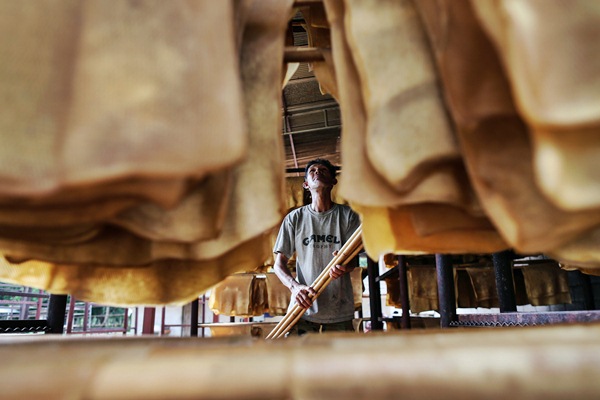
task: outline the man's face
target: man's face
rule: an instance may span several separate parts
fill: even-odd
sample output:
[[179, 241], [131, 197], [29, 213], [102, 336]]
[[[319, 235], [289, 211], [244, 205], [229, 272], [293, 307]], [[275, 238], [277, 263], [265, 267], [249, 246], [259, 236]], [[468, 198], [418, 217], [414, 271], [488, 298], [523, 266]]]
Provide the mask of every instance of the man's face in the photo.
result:
[[314, 164], [309, 167], [307, 172], [304, 185], [309, 189], [314, 187], [323, 186], [332, 186], [336, 184], [337, 180], [332, 177], [331, 173], [327, 167], [321, 164]]

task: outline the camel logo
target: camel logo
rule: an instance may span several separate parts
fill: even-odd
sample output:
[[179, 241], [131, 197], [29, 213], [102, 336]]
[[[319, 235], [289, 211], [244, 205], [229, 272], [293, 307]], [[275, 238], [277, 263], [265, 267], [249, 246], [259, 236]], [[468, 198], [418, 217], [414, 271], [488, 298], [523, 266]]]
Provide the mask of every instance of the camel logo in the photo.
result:
[[312, 243], [330, 243], [337, 244], [341, 243], [340, 239], [337, 236], [333, 235], [312, 235], [303, 239], [303, 243], [306, 247]]

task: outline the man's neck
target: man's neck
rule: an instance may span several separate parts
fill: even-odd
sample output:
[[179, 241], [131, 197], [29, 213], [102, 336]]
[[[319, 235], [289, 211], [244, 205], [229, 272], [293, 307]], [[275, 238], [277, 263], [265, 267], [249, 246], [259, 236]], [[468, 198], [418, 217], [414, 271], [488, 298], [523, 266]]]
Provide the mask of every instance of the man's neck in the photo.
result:
[[331, 191], [330, 190], [326, 191], [311, 191], [312, 201], [310, 206], [313, 211], [318, 212], [324, 212], [330, 210], [333, 206], [334, 203], [331, 199]]

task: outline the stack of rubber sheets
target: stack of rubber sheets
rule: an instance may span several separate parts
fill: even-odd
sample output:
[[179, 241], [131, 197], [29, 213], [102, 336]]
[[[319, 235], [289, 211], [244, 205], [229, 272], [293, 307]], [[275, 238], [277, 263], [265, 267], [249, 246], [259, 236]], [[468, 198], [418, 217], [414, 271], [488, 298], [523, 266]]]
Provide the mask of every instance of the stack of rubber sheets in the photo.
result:
[[576, 268], [585, 266], [588, 272], [600, 267], [600, 208], [597, 137], [600, 60], [597, 44], [600, 37], [600, 7], [592, 2], [529, 1], [409, 0], [324, 0], [329, 27], [338, 101], [341, 107], [343, 130], [341, 149], [344, 172], [340, 180], [340, 193], [362, 217], [364, 247], [374, 260], [387, 253], [404, 254], [435, 253], [488, 253], [510, 248], [522, 253], [545, 253]]
[[150, 1], [109, 3], [98, 0], [54, 2], [43, 0], [35, 4], [6, 2], [0, 5], [0, 82], [0, 104], [5, 111], [0, 117], [3, 146], [0, 150], [0, 252], [5, 256], [0, 266], [0, 279], [46, 289], [53, 293], [69, 293], [80, 299], [111, 305], [186, 303], [231, 274], [261, 266], [271, 253], [271, 232], [277, 228], [285, 211], [283, 193], [284, 177], [281, 129], [281, 85], [285, 31], [292, 12], [292, 1]]

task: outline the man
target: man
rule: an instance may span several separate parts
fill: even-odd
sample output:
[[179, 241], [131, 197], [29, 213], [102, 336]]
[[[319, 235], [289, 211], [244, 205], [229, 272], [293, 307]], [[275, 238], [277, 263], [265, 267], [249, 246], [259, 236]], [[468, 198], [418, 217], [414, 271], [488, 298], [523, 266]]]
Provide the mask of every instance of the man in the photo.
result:
[[[283, 220], [274, 248], [275, 258], [274, 271], [282, 282], [291, 292], [291, 299], [307, 310], [290, 333], [301, 335], [308, 332], [337, 331], [353, 330], [352, 321], [354, 314], [354, 297], [349, 273], [356, 267], [356, 262], [345, 266], [339, 265], [331, 267], [329, 273], [333, 280], [316, 301], [311, 300], [316, 293], [310, 286], [332, 259], [334, 255], [350, 237], [360, 225], [360, 218], [347, 206], [334, 203], [331, 198], [331, 190], [337, 182], [335, 168], [328, 160], [316, 159], [307, 163], [303, 188], [310, 191], [311, 203], [290, 212]], [[287, 267], [288, 260], [296, 251], [296, 280]]]

